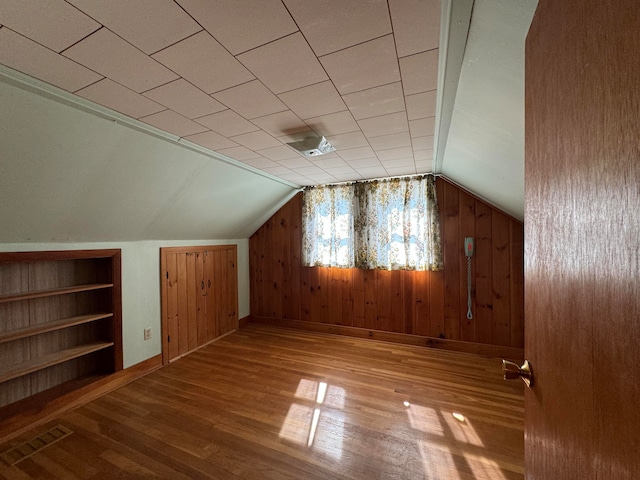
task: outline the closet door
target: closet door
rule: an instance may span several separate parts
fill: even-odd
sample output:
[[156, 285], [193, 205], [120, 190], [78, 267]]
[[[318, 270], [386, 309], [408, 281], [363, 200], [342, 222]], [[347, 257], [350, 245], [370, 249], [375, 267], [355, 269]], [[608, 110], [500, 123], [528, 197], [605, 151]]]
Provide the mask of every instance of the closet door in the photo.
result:
[[161, 269], [163, 362], [167, 363], [196, 349], [237, 328], [237, 281], [236, 264], [237, 248], [234, 244], [221, 246], [161, 248]]

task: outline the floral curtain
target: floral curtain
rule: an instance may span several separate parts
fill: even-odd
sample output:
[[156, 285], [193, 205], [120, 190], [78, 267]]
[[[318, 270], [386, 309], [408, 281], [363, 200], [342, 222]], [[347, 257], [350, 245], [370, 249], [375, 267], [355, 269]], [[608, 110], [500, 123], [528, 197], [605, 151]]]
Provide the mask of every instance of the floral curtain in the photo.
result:
[[342, 184], [317, 187], [306, 189], [303, 196], [303, 218], [302, 227], [303, 235], [302, 250], [302, 262], [304, 266], [317, 266], [350, 268], [354, 267], [354, 233], [353, 229], [354, 191], [352, 184]]
[[434, 176], [425, 176], [400, 178], [315, 187], [305, 190], [303, 201], [303, 266], [329, 266], [347, 268], [379, 269], [438, 270], [442, 268], [442, 261], [439, 220]]
[[442, 268], [442, 260], [439, 221], [434, 176], [422, 176], [373, 181], [356, 184], [355, 247], [355, 263], [358, 268], [393, 270], [397, 269], [418, 270], [438, 270]]

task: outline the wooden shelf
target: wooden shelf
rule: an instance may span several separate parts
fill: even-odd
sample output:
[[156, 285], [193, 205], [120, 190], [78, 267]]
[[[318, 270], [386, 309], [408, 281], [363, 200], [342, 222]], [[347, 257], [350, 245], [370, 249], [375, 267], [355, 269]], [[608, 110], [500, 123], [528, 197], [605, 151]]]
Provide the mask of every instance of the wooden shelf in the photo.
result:
[[10, 403], [41, 399], [49, 395], [58, 395], [60, 384], [73, 385], [76, 380], [122, 371], [121, 253], [119, 249], [104, 250], [74, 250], [39, 252], [0, 252], [0, 366], [0, 410]]
[[48, 332], [62, 329], [103, 319], [112, 317], [114, 313], [101, 312], [65, 318], [56, 321], [8, 331], [0, 334], [0, 343], [3, 343]]
[[36, 291], [22, 293], [18, 294], [4, 295], [0, 296], [0, 304], [10, 302], [25, 300], [53, 296], [74, 293], [95, 290], [113, 287], [112, 282], [107, 284], [95, 284], [81, 285], [69, 287]]
[[11, 366], [5, 370], [0, 368], [0, 383], [32, 373], [94, 352], [114, 346], [114, 342], [93, 342], [95, 343], [86, 344], [62, 350], [26, 361], [19, 364]]

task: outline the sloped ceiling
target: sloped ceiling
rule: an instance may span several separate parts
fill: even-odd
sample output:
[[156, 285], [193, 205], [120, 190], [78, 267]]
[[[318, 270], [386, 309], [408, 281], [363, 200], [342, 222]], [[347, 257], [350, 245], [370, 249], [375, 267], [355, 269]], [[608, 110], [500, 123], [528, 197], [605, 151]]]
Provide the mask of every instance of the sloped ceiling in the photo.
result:
[[[516, 217], [523, 216], [523, 68], [524, 39], [536, 4], [535, 0], [440, 0], [141, 0], [134, 2], [123, 0], [0, 0], [0, 98], [4, 112], [0, 121], [0, 242], [228, 238], [247, 237], [302, 185], [431, 172], [440, 173]], [[308, 160], [285, 144], [312, 135], [325, 135], [337, 152]], [[433, 153], [435, 129], [440, 137], [435, 161]]]
[[470, 10], [470, 23], [446, 141], [446, 147], [438, 150], [434, 171], [440, 173], [522, 221], [524, 214], [524, 51], [526, 35], [537, 5], [537, 0], [476, 0]]
[[186, 148], [164, 138], [141, 132], [113, 121], [12, 84], [6, 80], [0, 82], [2, 113], [0, 119], [0, 243], [110, 241], [161, 239], [221, 239], [248, 238], [296, 189], [292, 186]]
[[[440, 12], [440, 0], [99, 0], [0, 0], [0, 63], [208, 149], [300, 185], [306, 185], [427, 172], [431, 170], [436, 99]], [[285, 145], [289, 142], [316, 135], [325, 136], [338, 151], [310, 160]]]

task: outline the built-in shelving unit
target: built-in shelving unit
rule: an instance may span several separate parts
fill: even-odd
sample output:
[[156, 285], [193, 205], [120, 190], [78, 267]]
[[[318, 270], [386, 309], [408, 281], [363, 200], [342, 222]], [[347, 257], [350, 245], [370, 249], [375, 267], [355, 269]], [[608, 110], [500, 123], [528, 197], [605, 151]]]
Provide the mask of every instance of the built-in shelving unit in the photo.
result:
[[16, 403], [42, 392], [62, 390], [61, 385], [85, 384], [93, 377], [98, 378], [122, 369], [121, 306], [121, 254], [119, 249], [47, 252], [22, 252], [0, 253], [0, 417], [4, 406], [12, 405], [14, 411]]

